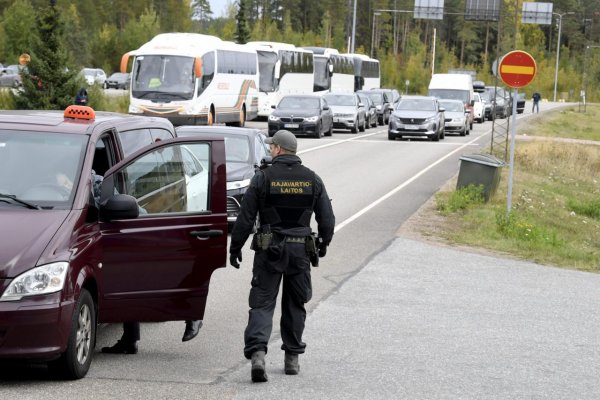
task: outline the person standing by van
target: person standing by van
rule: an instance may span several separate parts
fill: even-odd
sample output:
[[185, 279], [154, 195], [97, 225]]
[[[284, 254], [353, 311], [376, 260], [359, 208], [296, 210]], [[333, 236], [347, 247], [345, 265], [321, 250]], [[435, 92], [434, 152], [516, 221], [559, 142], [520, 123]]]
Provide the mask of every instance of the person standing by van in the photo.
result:
[[539, 113], [539, 101], [541, 100], [541, 96], [538, 92], [534, 92], [532, 96], [533, 104], [532, 109], [532, 113], [534, 113], [537, 109], [537, 113]]

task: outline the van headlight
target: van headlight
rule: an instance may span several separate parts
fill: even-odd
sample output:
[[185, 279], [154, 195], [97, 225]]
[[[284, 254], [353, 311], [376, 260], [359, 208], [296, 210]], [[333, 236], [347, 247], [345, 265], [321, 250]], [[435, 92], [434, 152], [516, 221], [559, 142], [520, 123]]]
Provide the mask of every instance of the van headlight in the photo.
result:
[[14, 278], [0, 298], [0, 301], [11, 301], [20, 300], [22, 297], [46, 294], [57, 292], [63, 289], [69, 264], [68, 262], [56, 262], [49, 264], [34, 268]]

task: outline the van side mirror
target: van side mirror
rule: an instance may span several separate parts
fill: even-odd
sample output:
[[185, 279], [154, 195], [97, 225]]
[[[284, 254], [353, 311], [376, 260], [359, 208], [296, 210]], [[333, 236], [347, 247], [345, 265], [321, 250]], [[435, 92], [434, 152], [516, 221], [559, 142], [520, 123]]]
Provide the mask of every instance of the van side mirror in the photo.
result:
[[105, 203], [100, 205], [99, 216], [100, 214], [100, 220], [104, 222], [121, 219], [136, 219], [139, 215], [139, 210], [137, 202], [133, 196], [122, 194], [116, 194], [108, 199]]

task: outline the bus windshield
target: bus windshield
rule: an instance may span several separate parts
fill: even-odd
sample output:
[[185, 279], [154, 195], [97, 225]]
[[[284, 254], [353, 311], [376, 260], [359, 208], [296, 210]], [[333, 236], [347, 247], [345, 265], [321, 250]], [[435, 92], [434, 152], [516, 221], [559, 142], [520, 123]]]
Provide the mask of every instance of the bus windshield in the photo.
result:
[[277, 60], [277, 54], [272, 52], [266, 51], [257, 51], [258, 60], [259, 66], [259, 90], [262, 92], [271, 92], [275, 91], [277, 87], [275, 77], [275, 67]]
[[165, 55], [145, 55], [136, 57], [133, 69], [132, 94], [133, 98], [142, 98], [150, 100], [156, 99], [179, 100], [188, 100], [193, 98], [195, 86], [194, 65], [194, 58], [192, 57]]

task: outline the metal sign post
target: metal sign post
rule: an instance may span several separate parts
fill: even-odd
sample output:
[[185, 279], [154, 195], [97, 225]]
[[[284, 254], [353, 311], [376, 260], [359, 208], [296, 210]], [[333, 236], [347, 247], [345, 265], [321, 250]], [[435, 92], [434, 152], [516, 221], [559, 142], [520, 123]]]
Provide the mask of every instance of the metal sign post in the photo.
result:
[[516, 135], [516, 121], [517, 109], [518, 89], [527, 86], [534, 78], [537, 71], [537, 66], [535, 61], [529, 53], [519, 50], [510, 52], [503, 57], [499, 63], [498, 70], [499, 76], [506, 85], [514, 89], [513, 96], [512, 110], [511, 139], [510, 144], [509, 167], [508, 189], [507, 200], [507, 214], [510, 214], [512, 206], [513, 173], [514, 169], [514, 155]]

